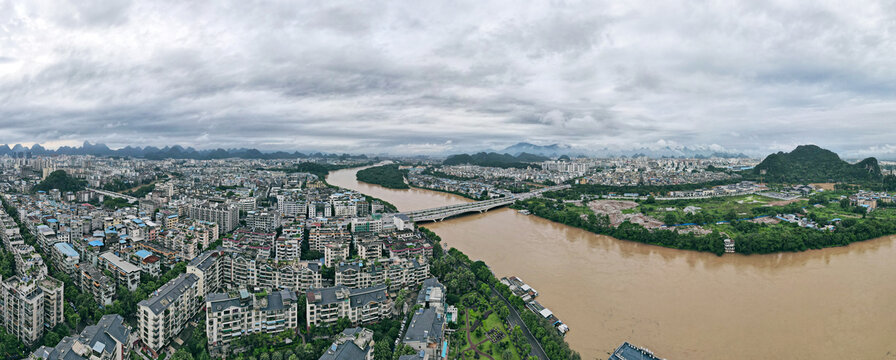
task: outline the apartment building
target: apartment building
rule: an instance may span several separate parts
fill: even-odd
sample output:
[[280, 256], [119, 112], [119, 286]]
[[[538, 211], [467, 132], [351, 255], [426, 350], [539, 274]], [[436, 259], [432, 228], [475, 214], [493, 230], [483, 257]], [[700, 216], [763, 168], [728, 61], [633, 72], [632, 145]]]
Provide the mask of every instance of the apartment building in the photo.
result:
[[319, 224], [316, 226], [309, 227], [309, 250], [323, 252], [325, 244], [336, 243], [347, 243], [351, 241], [351, 233], [341, 228]]
[[140, 275], [141, 271], [139, 267], [122, 259], [110, 251], [100, 255], [100, 260], [101, 268], [108, 269], [113, 273], [113, 277], [122, 285], [127, 287], [131, 291], [136, 291], [140, 283]]
[[216, 249], [204, 252], [191, 261], [187, 267], [187, 273], [196, 275], [199, 280], [199, 287], [202, 294], [206, 295], [227, 288], [239, 288], [290, 289], [294, 291], [302, 291], [313, 288], [320, 288], [322, 284], [321, 265], [316, 262], [303, 261], [281, 262], [259, 255], [249, 250], [245, 251], [234, 249]]
[[49, 277], [40, 279], [17, 277], [4, 280], [0, 277], [0, 321], [8, 333], [16, 337], [29, 346], [40, 339], [43, 335], [46, 328], [51, 328], [63, 321], [64, 302], [63, 297], [63, 282]]
[[283, 236], [275, 240], [275, 257], [277, 261], [290, 261], [299, 260], [301, 255], [301, 237], [289, 237]]
[[95, 301], [102, 306], [110, 306], [113, 302], [113, 298], [116, 293], [116, 286], [115, 281], [107, 276], [101, 271], [89, 263], [82, 263], [79, 268], [79, 272], [78, 283], [83, 291], [92, 295]]
[[149, 298], [138, 303], [138, 333], [144, 344], [156, 353], [160, 350], [175, 336], [182, 331], [185, 325], [198, 311], [202, 304], [199, 300], [202, 296], [197, 286], [198, 278], [194, 274], [184, 273], [173, 279], [154, 292]]
[[361, 259], [369, 261], [374, 261], [381, 258], [383, 253], [384, 245], [382, 241], [374, 240], [367, 240], [360, 238], [355, 238], [354, 245], [358, 255]]
[[46, 360], [125, 360], [130, 351], [131, 343], [131, 331], [119, 314], [104, 315], [95, 325], [85, 327], [78, 336], [69, 336], [64, 338], [53, 347], [42, 346], [32, 353], [29, 358], [33, 360], [41, 359]]
[[298, 200], [286, 198], [285, 196], [279, 195], [277, 196], [278, 200], [277, 204], [278, 206], [278, 212], [283, 216], [295, 217], [301, 214], [303, 215], [307, 213], [306, 207], [304, 202]]
[[366, 288], [352, 289], [342, 285], [318, 289], [312, 289], [306, 292], [306, 317], [308, 326], [312, 325], [319, 326], [335, 323], [340, 317], [345, 317], [356, 324], [362, 324], [374, 322], [391, 315], [392, 307], [392, 302], [387, 293], [386, 285], [382, 285]]
[[325, 245], [323, 249], [324, 255], [324, 263], [329, 267], [334, 267], [340, 262], [349, 258], [350, 252], [349, 243], [330, 243]]
[[290, 329], [298, 329], [298, 298], [295, 292], [290, 290], [282, 290], [273, 292], [269, 294], [253, 294], [242, 288], [239, 292], [223, 293], [211, 293], [206, 300], [206, 330], [209, 346], [222, 346], [227, 344], [233, 339], [248, 334], [258, 333], [275, 334]]
[[391, 258], [389, 259], [380, 259], [374, 262], [357, 261], [337, 264], [335, 271], [335, 285], [343, 285], [350, 288], [364, 288], [388, 283], [390, 291], [410, 287], [415, 287], [423, 283], [429, 276], [429, 264], [415, 259]]
[[276, 237], [276, 233], [272, 232], [268, 233], [251, 231], [243, 229], [241, 229], [234, 232], [232, 238], [225, 238], [222, 245], [226, 248], [251, 249], [257, 251], [267, 253], [269, 257], [273, 248]]
[[384, 231], [384, 224], [381, 215], [375, 215], [361, 218], [359, 217], [355, 217], [351, 219], [352, 231], [354, 233], [360, 233], [369, 232], [378, 233]]
[[237, 228], [239, 224], [239, 209], [235, 206], [229, 206], [217, 203], [208, 202], [200, 204], [188, 206], [188, 217], [193, 219], [217, 223], [223, 232], [230, 232]]
[[51, 256], [55, 263], [55, 266], [61, 271], [72, 277], [76, 277], [78, 271], [77, 267], [80, 262], [80, 256], [70, 244], [62, 242], [58, 242], [52, 246], [52, 251]]
[[280, 214], [277, 212], [272, 212], [254, 211], [248, 211], [246, 218], [246, 226], [256, 231], [265, 232], [274, 232], [280, 225]]
[[37, 225], [33, 230], [33, 231], [37, 238], [37, 240], [40, 245], [41, 249], [49, 249], [57, 242], [56, 235], [55, 231], [46, 225]]
[[307, 212], [307, 218], [311, 219], [317, 217], [332, 217], [332, 208], [328, 202], [315, 201], [307, 204], [306, 208]]

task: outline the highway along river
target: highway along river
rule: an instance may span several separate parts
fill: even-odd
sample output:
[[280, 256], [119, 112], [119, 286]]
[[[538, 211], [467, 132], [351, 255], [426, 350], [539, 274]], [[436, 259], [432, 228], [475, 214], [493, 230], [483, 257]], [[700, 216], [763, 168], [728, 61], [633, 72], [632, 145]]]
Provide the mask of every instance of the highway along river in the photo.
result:
[[[607, 359], [608, 353], [625, 340], [646, 348], [667, 359], [896, 359], [896, 237], [881, 238], [837, 248], [796, 253], [745, 256], [732, 254], [723, 256], [670, 249], [613, 239], [503, 208], [424, 225], [439, 234], [445, 244], [486, 262], [498, 276], [517, 275], [540, 292], [538, 300], [572, 328], [566, 339], [586, 359]], [[462, 197], [426, 190], [394, 190], [355, 181], [356, 168], [333, 172], [327, 179], [331, 184], [355, 190], [387, 201], [406, 211], [466, 202]]]

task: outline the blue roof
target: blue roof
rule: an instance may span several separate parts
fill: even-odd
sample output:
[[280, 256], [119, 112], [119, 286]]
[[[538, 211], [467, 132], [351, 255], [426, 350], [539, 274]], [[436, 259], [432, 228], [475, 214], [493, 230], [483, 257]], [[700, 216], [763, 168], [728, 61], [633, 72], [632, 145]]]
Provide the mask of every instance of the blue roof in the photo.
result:
[[58, 220], [56, 219], [51, 219], [53, 218], [49, 219], [48, 218], [47, 222], [54, 223], [58, 222]]
[[79, 254], [74, 250], [70, 244], [62, 242], [57, 242], [59, 243], [54, 244], [54, 247], [67, 257], [79, 257]]
[[170, 215], [166, 218], [175, 218], [179, 216], [175, 214], [174, 215]]
[[87, 243], [91, 246], [102, 246], [104, 245], [103, 241], [98, 240], [94, 240]]
[[141, 259], [145, 259], [145, 258], [150, 256], [153, 254], [149, 251], [145, 250], [139, 250], [135, 252], [135, 255], [141, 258]]

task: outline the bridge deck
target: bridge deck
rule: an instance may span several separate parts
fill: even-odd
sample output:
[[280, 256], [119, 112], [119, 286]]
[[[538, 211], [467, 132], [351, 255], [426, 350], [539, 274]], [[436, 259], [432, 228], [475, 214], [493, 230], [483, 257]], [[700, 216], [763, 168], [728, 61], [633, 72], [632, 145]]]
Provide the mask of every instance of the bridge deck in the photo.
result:
[[423, 221], [440, 221], [449, 217], [472, 212], [483, 212], [494, 208], [508, 205], [518, 200], [524, 200], [539, 195], [544, 192], [568, 188], [571, 186], [567, 185], [560, 185], [558, 186], [549, 187], [526, 193], [514, 195], [507, 197], [498, 198], [474, 202], [444, 206], [435, 208], [413, 211], [404, 213], [411, 219], [416, 222]]

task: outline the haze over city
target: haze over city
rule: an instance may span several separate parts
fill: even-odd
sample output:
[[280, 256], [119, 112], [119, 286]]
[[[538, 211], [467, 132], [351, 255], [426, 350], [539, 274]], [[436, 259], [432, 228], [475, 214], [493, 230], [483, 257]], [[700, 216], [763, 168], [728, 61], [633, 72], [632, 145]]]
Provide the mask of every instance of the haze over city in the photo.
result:
[[359, 153], [442, 154], [501, 149], [519, 142], [567, 145], [583, 149], [696, 148], [758, 156], [815, 142], [850, 158], [896, 158], [896, 142], [882, 128], [892, 127], [896, 106], [896, 20], [896, 4], [885, 1], [835, 2], [644, 2], [542, 2], [521, 6], [513, 1], [475, 2], [230, 2], [110, 1], [1, 1], [0, 6], [0, 136], [4, 143], [40, 143], [49, 148], [97, 141], [113, 147], [182, 145], [202, 149], [222, 147]]

